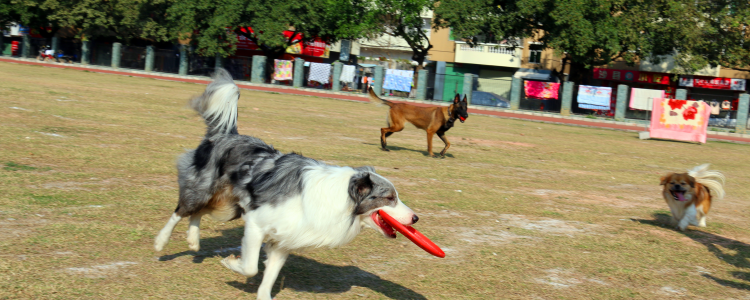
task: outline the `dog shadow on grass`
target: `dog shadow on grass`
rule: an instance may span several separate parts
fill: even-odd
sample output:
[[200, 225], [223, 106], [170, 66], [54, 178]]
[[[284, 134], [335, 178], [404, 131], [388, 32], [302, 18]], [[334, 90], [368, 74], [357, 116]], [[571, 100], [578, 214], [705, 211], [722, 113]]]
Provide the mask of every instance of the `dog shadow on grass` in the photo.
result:
[[[675, 229], [671, 222], [671, 216], [664, 213], [653, 214], [654, 220], [632, 219], [640, 223], [674, 230], [704, 245], [714, 256], [731, 265], [739, 268], [750, 269], [750, 245], [742, 242], [700, 230], [694, 227], [690, 227], [684, 232]], [[738, 281], [722, 279], [709, 274], [702, 274], [703, 277], [710, 279], [724, 286], [750, 291], [750, 272], [742, 272], [736, 271], [731, 273]], [[711, 226], [709, 218], [708, 226]]]
[[[395, 146], [390, 145], [386, 148], [392, 151], [407, 151], [419, 153], [425, 156], [428, 156], [428, 152], [423, 150], [418, 150], [396, 146]], [[439, 155], [440, 151], [442, 151], [443, 147], [439, 147], [436, 152], [434, 152], [435, 157], [438, 158], [455, 158], [451, 153], [447, 153], [443, 156]], [[380, 144], [366, 143], [362, 144], [380, 147]]]
[[[324, 293], [344, 293], [355, 287], [363, 287], [377, 292], [392, 299], [428, 299], [422, 295], [397, 283], [382, 279], [376, 275], [354, 266], [338, 266], [326, 264], [302, 256], [291, 254], [282, 269], [272, 291], [273, 296], [279, 293], [281, 289], [290, 289], [301, 292]], [[239, 227], [222, 231], [224, 236], [201, 239], [201, 251], [185, 251], [173, 254], [161, 256], [158, 260], [163, 261], [172, 260], [180, 256], [193, 255], [193, 263], [202, 263], [206, 257], [223, 257], [240, 254], [240, 248], [237, 244], [241, 240], [244, 227]], [[258, 274], [244, 282], [238, 281], [228, 281], [228, 285], [248, 293], [256, 293], [262, 279], [264, 267], [265, 253], [261, 253]], [[226, 272], [233, 272], [227, 269]]]

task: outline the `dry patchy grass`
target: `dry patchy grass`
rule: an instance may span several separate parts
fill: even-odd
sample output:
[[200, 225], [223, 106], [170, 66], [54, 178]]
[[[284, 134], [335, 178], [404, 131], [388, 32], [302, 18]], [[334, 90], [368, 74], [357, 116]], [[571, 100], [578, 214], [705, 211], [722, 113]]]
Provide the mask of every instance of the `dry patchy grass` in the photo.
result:
[[[379, 151], [379, 129], [384, 123], [385, 111], [366, 104], [242, 90], [239, 119], [241, 133], [258, 136], [285, 152], [297, 151], [314, 158], [341, 165], [372, 165], [397, 185], [402, 199], [422, 216], [418, 228], [446, 250], [446, 259], [433, 258], [402, 237], [391, 242], [369, 229], [344, 248], [294, 254], [286, 264], [274, 291], [279, 299], [470, 299], [511, 298], [523, 299], [706, 298], [750, 298], [750, 237], [746, 220], [750, 177], [747, 145], [713, 142], [703, 145], [661, 141], [642, 141], [631, 133], [473, 116], [446, 134], [453, 144], [446, 159], [426, 158], [425, 132], [410, 127], [388, 139], [393, 152]], [[201, 252], [188, 251], [185, 239], [186, 222], [179, 224], [168, 247], [160, 254], [152, 251], [153, 238], [176, 205], [175, 156], [198, 145], [205, 130], [201, 119], [186, 107], [186, 100], [205, 87], [194, 84], [0, 63], [0, 248], [0, 298], [100, 299], [107, 298], [217, 298], [253, 297], [261, 278], [245, 279], [219, 265], [220, 258], [239, 251], [242, 221], [219, 223], [208, 220], [203, 223]], [[728, 176], [728, 198], [714, 205], [707, 228], [680, 233], [664, 226], [668, 210], [659, 194], [658, 177], [666, 172], [683, 170], [708, 161]]]

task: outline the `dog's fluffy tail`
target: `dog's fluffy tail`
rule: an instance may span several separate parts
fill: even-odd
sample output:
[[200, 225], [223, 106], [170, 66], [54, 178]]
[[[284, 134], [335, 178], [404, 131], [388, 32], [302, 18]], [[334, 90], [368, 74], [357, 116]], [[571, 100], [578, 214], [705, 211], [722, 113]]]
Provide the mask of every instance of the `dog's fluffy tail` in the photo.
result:
[[206, 88], [203, 94], [195, 98], [190, 101], [190, 106], [202, 116], [208, 128], [206, 136], [212, 136], [218, 134], [238, 134], [237, 127], [237, 113], [238, 101], [240, 94], [239, 89], [235, 84], [231, 76], [225, 69], [218, 68], [212, 76], [213, 80]]
[[384, 104], [390, 107], [392, 107], [394, 103], [380, 98], [374, 91], [372, 87], [370, 87], [368, 91], [369, 96], [370, 100], [369, 102], [378, 106], [380, 106]]
[[721, 173], [717, 171], [708, 171], [709, 164], [703, 164], [692, 169], [688, 171], [688, 175], [695, 178], [696, 182], [701, 184], [707, 187], [713, 196], [718, 200], [722, 199], [725, 195], [724, 187], [725, 181], [725, 176]]

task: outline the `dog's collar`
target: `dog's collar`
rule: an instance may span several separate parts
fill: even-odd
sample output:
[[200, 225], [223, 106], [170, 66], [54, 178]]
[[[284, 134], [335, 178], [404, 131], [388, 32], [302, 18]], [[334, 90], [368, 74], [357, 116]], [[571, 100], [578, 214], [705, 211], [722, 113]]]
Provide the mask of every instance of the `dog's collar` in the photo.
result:
[[451, 104], [450, 106], [449, 104], [448, 110], [444, 112], [444, 117], [448, 119], [449, 122], [455, 122], [455, 119], [452, 114], [453, 109], [454, 105], [455, 104]]

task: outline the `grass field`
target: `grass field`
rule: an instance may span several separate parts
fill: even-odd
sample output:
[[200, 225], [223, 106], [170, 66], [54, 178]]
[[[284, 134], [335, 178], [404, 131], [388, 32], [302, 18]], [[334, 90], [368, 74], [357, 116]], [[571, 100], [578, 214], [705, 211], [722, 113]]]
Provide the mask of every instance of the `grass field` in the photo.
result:
[[[379, 129], [385, 123], [385, 109], [361, 103], [242, 90], [238, 131], [260, 137], [284, 152], [296, 151], [332, 164], [357, 166], [370, 164], [397, 186], [401, 199], [421, 216], [416, 227], [445, 250], [447, 258], [434, 258], [402, 237], [390, 241], [368, 228], [348, 246], [293, 254], [282, 270], [273, 292], [278, 299], [579, 299], [750, 298], [750, 234], [747, 216], [750, 206], [750, 146], [718, 142], [703, 145], [638, 139], [635, 133], [562, 126], [473, 115], [446, 134], [453, 145], [445, 159], [426, 158], [425, 132], [409, 127], [389, 138], [390, 153], [379, 150]], [[222, 267], [218, 260], [239, 252], [242, 221], [219, 223], [204, 218], [200, 252], [187, 250], [185, 221], [179, 224], [164, 252], [153, 252], [153, 238], [175, 208], [177, 195], [175, 160], [179, 154], [198, 145], [206, 128], [200, 118], [185, 106], [188, 98], [203, 91], [202, 85], [4, 63], [0, 67], [0, 299], [99, 299], [126, 298], [213, 299], [254, 298], [261, 276], [247, 279]], [[727, 198], [716, 203], [708, 218], [708, 227], [679, 232], [665, 225], [670, 213], [660, 195], [659, 176], [671, 171], [680, 171], [706, 162], [727, 175]], [[436, 138], [437, 152], [443, 144]]]

